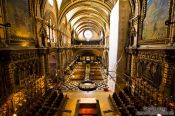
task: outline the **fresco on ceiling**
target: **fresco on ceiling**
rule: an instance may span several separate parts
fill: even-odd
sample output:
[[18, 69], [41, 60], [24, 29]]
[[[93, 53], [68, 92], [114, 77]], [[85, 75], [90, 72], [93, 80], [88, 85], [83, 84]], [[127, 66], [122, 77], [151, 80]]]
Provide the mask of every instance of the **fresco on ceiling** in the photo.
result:
[[165, 23], [165, 22], [168, 18], [168, 0], [147, 0], [147, 11], [143, 26], [143, 35], [142, 39], [144, 40], [153, 39], [162, 39], [167, 37], [167, 29]]
[[34, 37], [33, 34], [33, 23], [34, 23], [32, 19], [32, 18], [29, 13], [28, 0], [15, 0], [15, 3], [14, 0], [7, 0], [7, 22], [11, 23], [11, 32], [12, 38], [17, 39], [22, 39], [20, 38], [28, 39], [28, 38], [30, 39]]

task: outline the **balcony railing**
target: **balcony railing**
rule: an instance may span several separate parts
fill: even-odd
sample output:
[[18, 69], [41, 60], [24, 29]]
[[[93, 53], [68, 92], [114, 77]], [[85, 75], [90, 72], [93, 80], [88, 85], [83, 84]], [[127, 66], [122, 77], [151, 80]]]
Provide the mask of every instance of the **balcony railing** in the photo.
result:
[[72, 48], [109, 48], [107, 46], [103, 45], [73, 45]]
[[108, 49], [110, 47], [103, 45], [73, 45], [71, 46], [59, 46], [59, 48], [83, 48], [81, 49], [87, 48], [89, 49], [96, 48], [100, 49], [98, 48], [103, 49]]

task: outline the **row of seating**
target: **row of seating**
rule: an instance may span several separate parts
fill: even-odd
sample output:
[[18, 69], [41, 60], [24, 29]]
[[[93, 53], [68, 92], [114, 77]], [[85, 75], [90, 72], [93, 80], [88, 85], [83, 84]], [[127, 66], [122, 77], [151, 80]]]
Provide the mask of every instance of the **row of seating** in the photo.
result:
[[96, 67], [92, 66], [91, 69], [92, 70], [100, 70], [100, 67]]
[[120, 98], [118, 95], [119, 94], [114, 93], [113, 96], [112, 96], [117, 106], [117, 107], [121, 114], [121, 116], [131, 116], [131, 115], [127, 109], [127, 108], [124, 103]]
[[[54, 115], [55, 111], [56, 112], [60, 105], [62, 100], [63, 100], [64, 96], [63, 93], [59, 93], [58, 95], [57, 91], [51, 91], [53, 92], [49, 92], [50, 94], [51, 95], [47, 96], [46, 95], [42, 97], [40, 97], [37, 101], [33, 102], [30, 106], [26, 111], [26, 114], [24, 115], [29, 116], [49, 116]], [[48, 94], [48, 92], [46, 93]]]
[[149, 104], [145, 103], [144, 102], [138, 95], [137, 97], [134, 93], [134, 97], [131, 93], [131, 92], [127, 86], [125, 89], [124, 87], [124, 93], [126, 93], [126, 94], [130, 99], [134, 105], [136, 109], [140, 111], [144, 105], [149, 106], [147, 105]]
[[85, 70], [83, 71], [76, 71], [73, 73], [72, 74], [74, 75], [79, 74], [80, 75], [84, 75], [85, 74]]
[[101, 67], [97, 64], [90, 64], [90, 67], [93, 69], [97, 69]]
[[99, 71], [90, 71], [90, 75], [96, 75], [99, 76], [97, 75], [101, 76], [101, 74], [102, 76], [101, 71], [97, 70]]
[[127, 87], [123, 89], [124, 90], [119, 91], [118, 95], [117, 93], [112, 94], [114, 95], [112, 96], [118, 108], [121, 113], [122, 116], [128, 115], [135, 116], [136, 112], [137, 111], [141, 111], [143, 106], [144, 105], [142, 101], [139, 97], [135, 96], [132, 96], [132, 95], [128, 88]]

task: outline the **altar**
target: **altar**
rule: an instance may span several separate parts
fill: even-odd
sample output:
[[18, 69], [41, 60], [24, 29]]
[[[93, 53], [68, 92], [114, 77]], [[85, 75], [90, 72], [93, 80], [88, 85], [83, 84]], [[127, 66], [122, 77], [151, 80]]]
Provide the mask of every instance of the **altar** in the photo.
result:
[[101, 112], [99, 102], [100, 101], [94, 98], [81, 98], [78, 100], [77, 101], [75, 112], [75, 115], [73, 116], [81, 116], [85, 115], [96, 116], [101, 116]]

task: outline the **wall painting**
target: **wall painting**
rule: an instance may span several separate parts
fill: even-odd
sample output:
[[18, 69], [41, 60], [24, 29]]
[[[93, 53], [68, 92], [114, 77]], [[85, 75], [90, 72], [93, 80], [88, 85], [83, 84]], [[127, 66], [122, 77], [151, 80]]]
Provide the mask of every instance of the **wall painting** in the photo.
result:
[[33, 20], [31, 15], [30, 17], [29, 10], [29, 5], [28, 0], [7, 0], [7, 20], [11, 25], [11, 34], [13, 39], [32, 39], [34, 38], [33, 31], [34, 33], [33, 28], [33, 22], [34, 24]]
[[165, 22], [168, 18], [168, 4], [169, 0], [147, 0], [147, 10], [145, 19], [143, 25], [143, 34], [142, 39], [144, 40], [148, 40], [163, 39], [167, 37], [167, 28], [165, 24]]

